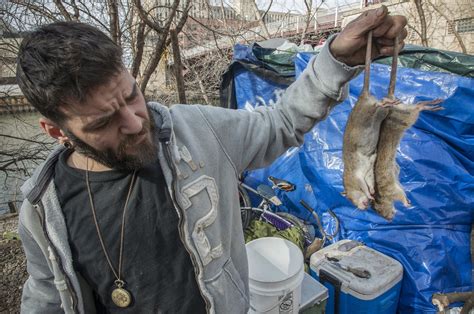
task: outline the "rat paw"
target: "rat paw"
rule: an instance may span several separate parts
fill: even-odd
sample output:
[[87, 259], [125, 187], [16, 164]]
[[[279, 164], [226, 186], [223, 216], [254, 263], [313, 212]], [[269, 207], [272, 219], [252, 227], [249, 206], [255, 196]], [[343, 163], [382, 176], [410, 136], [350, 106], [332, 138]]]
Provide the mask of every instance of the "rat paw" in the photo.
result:
[[387, 98], [383, 98], [380, 102], [376, 103], [378, 104], [376, 105], [384, 108], [391, 107], [397, 105], [401, 103], [401, 101], [397, 99]]
[[382, 217], [389, 221], [392, 221], [394, 217], [395, 213], [395, 210], [389, 210], [391, 211], [386, 210], [388, 211], [383, 211], [379, 213]]
[[417, 109], [420, 111], [437, 111], [442, 110], [445, 108], [439, 105], [439, 104], [443, 102], [443, 100], [441, 99], [434, 99], [436, 100], [428, 101], [423, 101], [416, 104]]
[[363, 201], [358, 204], [357, 203], [357, 208], [360, 210], [367, 210], [369, 205], [369, 200], [365, 200]]

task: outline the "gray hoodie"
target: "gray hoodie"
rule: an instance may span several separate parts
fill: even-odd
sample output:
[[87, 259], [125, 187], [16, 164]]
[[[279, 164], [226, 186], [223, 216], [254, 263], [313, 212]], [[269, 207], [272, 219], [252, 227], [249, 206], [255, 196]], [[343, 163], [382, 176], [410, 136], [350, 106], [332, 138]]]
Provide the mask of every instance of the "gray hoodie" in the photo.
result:
[[[274, 107], [259, 107], [253, 112], [195, 105], [176, 105], [169, 109], [156, 103], [148, 103], [157, 127], [154, 135], [158, 148], [159, 160], [180, 221], [179, 226], [181, 237], [194, 265], [196, 279], [209, 313], [247, 313], [249, 306], [248, 267], [241, 222], [237, 189], [239, 175], [243, 170], [264, 167], [268, 165], [289, 148], [301, 145], [305, 134], [319, 121], [325, 118], [333, 106], [347, 96], [347, 82], [359, 73], [360, 68], [351, 68], [335, 60], [329, 52], [327, 43], [317, 58], [313, 58], [300, 78], [285, 91]], [[21, 309], [22, 313], [95, 313], [91, 289], [73, 266], [65, 221], [57, 196], [53, 178], [55, 164], [63, 148], [57, 147], [22, 187], [25, 198], [20, 214], [19, 232], [22, 239], [27, 259], [27, 269], [30, 276], [24, 286]]]

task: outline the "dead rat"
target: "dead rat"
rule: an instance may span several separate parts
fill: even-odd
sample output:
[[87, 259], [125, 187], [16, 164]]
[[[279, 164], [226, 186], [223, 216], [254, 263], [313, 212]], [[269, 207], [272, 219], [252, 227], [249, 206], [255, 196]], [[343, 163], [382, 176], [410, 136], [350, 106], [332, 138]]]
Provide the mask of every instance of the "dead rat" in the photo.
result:
[[407, 197], [398, 179], [400, 170], [395, 158], [397, 149], [405, 131], [415, 123], [421, 111], [437, 111], [445, 108], [437, 105], [443, 100], [439, 100], [421, 102], [414, 105], [400, 104], [395, 107], [391, 108], [387, 117], [383, 122], [380, 130], [379, 143], [377, 147], [377, 157], [375, 165], [375, 185], [376, 193], [373, 207], [381, 216], [389, 220], [393, 218], [395, 211], [393, 204], [394, 201], [401, 201], [406, 207], [410, 206], [410, 202]]
[[[375, 165], [375, 198], [373, 206], [376, 212], [386, 219], [391, 220], [395, 214], [394, 201], [401, 201], [406, 207], [410, 206], [410, 202], [406, 196], [405, 192], [398, 179], [400, 171], [399, 167], [395, 160], [396, 152], [405, 131], [413, 125], [418, 118], [420, 112], [426, 110], [433, 111], [442, 110], [443, 108], [437, 105], [443, 100], [437, 99], [438, 100], [420, 102], [414, 105], [409, 105], [401, 103], [389, 108], [388, 115], [382, 123], [379, 136], [377, 148], [377, 155]], [[395, 39], [391, 76], [389, 86], [388, 98], [394, 99], [394, 93], [396, 77], [398, 50], [398, 38]]]
[[364, 84], [361, 94], [350, 115], [344, 132], [343, 149], [344, 172], [343, 177], [344, 190], [343, 194], [359, 209], [367, 209], [372, 198], [375, 192], [374, 185], [374, 166], [376, 158], [376, 152], [380, 127], [382, 122], [386, 117], [388, 113], [388, 107], [397, 103], [396, 100], [385, 99], [379, 102], [369, 91], [372, 38], [372, 30], [368, 34], [365, 65]]

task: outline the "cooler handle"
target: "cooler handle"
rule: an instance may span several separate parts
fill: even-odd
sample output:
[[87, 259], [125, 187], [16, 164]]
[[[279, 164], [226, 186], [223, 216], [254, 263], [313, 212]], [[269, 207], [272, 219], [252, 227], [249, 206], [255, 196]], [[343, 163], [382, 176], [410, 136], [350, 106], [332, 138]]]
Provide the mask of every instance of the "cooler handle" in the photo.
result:
[[340, 294], [342, 283], [339, 279], [330, 273], [323, 269], [319, 269], [319, 281], [322, 283], [327, 282], [331, 284], [334, 288], [334, 314], [339, 314], [339, 302]]

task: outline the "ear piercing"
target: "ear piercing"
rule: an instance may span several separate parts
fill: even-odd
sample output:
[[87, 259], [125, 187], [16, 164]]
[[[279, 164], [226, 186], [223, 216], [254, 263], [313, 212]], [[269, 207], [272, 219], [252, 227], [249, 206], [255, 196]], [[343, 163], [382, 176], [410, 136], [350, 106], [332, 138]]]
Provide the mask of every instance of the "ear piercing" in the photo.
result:
[[65, 141], [63, 144], [63, 146], [67, 149], [71, 149], [73, 148], [73, 144], [69, 141]]

